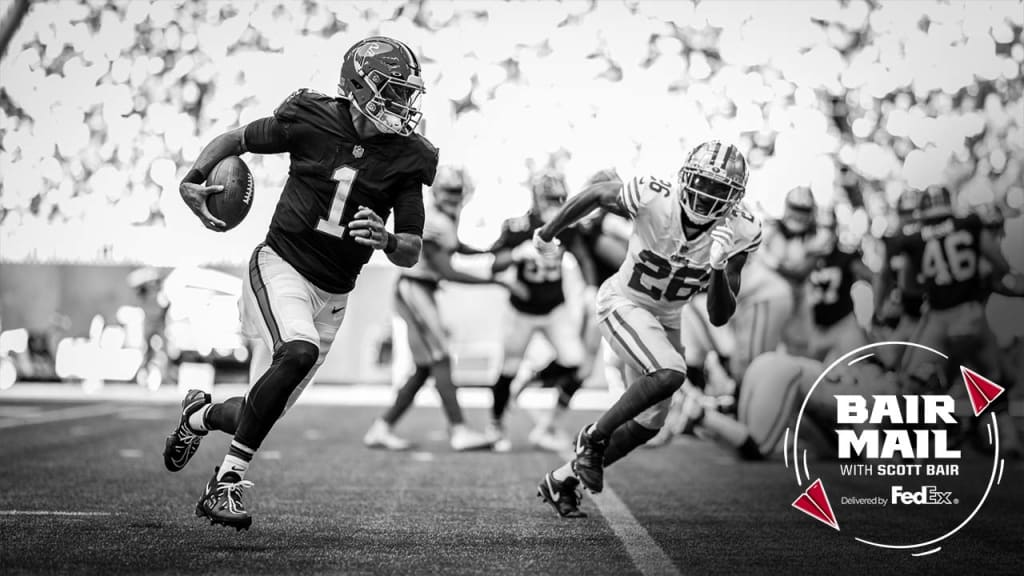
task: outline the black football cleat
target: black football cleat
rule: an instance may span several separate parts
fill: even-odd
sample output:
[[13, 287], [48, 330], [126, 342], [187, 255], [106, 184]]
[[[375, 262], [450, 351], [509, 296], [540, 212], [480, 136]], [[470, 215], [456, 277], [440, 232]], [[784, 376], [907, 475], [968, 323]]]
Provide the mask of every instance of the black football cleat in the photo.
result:
[[582, 496], [577, 479], [571, 476], [559, 483], [550, 471], [544, 477], [538, 486], [538, 496], [546, 503], [552, 506], [559, 516], [565, 518], [584, 518], [588, 515], [579, 509]]
[[253, 487], [253, 483], [245, 480], [234, 481], [230, 479], [217, 480], [218, 466], [207, 485], [204, 493], [196, 506], [195, 512], [198, 517], [204, 517], [210, 520], [211, 525], [217, 524], [234, 528], [239, 531], [248, 530], [252, 523], [252, 517], [245, 509], [242, 499], [244, 489]]
[[590, 425], [586, 425], [581, 429], [574, 442], [574, 451], [575, 457], [572, 463], [572, 470], [583, 485], [593, 493], [600, 493], [603, 489], [603, 470], [604, 452], [608, 442], [599, 442], [593, 439], [587, 431]]
[[191, 415], [204, 406], [211, 403], [211, 395], [200, 390], [193, 389], [188, 391], [182, 402], [182, 411], [178, 425], [172, 433], [166, 438], [165, 447], [163, 454], [165, 467], [170, 471], [175, 472], [182, 470], [187, 464], [199, 447], [202, 437], [206, 435], [207, 431], [195, 431], [189, 426], [188, 421]]

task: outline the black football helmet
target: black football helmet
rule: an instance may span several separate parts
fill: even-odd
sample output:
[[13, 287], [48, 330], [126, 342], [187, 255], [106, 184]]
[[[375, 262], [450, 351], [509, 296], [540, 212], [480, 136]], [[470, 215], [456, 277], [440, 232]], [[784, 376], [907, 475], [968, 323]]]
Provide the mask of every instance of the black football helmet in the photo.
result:
[[382, 131], [407, 136], [413, 133], [421, 118], [419, 98], [425, 91], [419, 62], [410, 48], [402, 42], [382, 36], [375, 36], [357, 42], [345, 53], [340, 74], [339, 91], [341, 96], [349, 100]]
[[934, 220], [949, 217], [953, 212], [953, 196], [951, 191], [947, 187], [936, 185], [928, 188], [922, 193], [919, 199], [918, 212], [918, 218], [924, 220]]
[[798, 187], [789, 191], [786, 196], [783, 217], [783, 223], [790, 232], [800, 234], [810, 231], [816, 224], [816, 215], [817, 205], [811, 190], [805, 187]]

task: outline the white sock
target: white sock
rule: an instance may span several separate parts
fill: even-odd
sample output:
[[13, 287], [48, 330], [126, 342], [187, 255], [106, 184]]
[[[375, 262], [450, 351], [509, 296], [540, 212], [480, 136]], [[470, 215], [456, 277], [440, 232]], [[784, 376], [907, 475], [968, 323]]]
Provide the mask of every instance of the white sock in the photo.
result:
[[207, 412], [212, 405], [213, 404], [208, 404], [197, 410], [188, 419], [188, 425], [193, 431], [200, 432], [208, 431], [205, 425], [204, 419]]
[[552, 475], [556, 481], [560, 482], [564, 481], [567, 477], [576, 477], [572, 470], [571, 462], [567, 462], [557, 469], [552, 472]]
[[249, 462], [230, 454], [225, 456], [220, 467], [216, 478], [220, 481], [227, 472], [232, 472], [238, 475], [240, 480], [244, 478], [249, 466]]

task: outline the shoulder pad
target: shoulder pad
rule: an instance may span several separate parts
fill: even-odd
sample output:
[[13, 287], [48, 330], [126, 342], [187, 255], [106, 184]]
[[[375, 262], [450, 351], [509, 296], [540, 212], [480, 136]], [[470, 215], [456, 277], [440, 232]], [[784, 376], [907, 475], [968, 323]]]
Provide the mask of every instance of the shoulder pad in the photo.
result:
[[743, 251], [750, 252], [757, 250], [762, 241], [763, 233], [763, 227], [761, 221], [751, 212], [743, 206], [740, 205], [734, 208], [729, 218], [729, 225], [732, 229], [734, 233], [734, 240], [736, 249]]
[[303, 88], [294, 92], [275, 109], [274, 116], [279, 119], [288, 122], [305, 121], [316, 124], [326, 119], [334, 119], [334, 114], [329, 106], [334, 102], [334, 98], [313, 90]]
[[413, 148], [416, 165], [416, 172], [420, 181], [423, 185], [430, 186], [433, 182], [435, 178], [439, 159], [439, 149], [432, 144], [427, 138], [417, 133], [410, 136], [411, 144]]
[[652, 176], [635, 177], [625, 180], [619, 198], [620, 203], [632, 217], [636, 216], [643, 207], [660, 197], [666, 197], [671, 194], [672, 188], [671, 183], [665, 181]]

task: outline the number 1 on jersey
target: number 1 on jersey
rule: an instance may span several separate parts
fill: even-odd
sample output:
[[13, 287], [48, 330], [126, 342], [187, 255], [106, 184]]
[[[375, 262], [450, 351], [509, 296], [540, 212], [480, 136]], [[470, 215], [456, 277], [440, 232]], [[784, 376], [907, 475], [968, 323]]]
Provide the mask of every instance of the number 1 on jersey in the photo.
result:
[[347, 166], [342, 166], [333, 173], [332, 178], [337, 184], [327, 219], [320, 219], [317, 224], [316, 229], [321, 232], [341, 239], [346, 231], [341, 222], [348, 196], [357, 174], [357, 170]]

